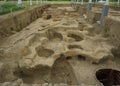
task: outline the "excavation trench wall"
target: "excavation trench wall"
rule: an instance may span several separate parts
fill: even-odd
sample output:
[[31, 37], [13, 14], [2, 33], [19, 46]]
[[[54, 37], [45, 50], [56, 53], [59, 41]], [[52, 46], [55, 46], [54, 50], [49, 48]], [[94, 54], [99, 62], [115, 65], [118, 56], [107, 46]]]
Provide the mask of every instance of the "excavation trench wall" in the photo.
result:
[[[21, 11], [17, 13], [13, 14], [9, 14], [8, 16], [1, 16], [0, 19], [0, 40], [5, 39], [3, 38], [8, 37], [15, 33], [20, 31], [25, 27], [34, 21], [38, 18], [42, 17], [42, 14], [46, 8], [50, 7], [51, 6], [49, 5], [42, 5], [44, 6], [35, 7], [28, 10]], [[53, 7], [60, 6], [65, 6], [63, 7], [67, 6], [71, 6], [71, 4], [64, 4], [66, 5], [60, 4], [52, 4], [54, 5], [50, 5]], [[84, 9], [86, 8], [81, 8], [83, 9], [79, 10], [81, 14], [85, 13]]]
[[7, 37], [15, 33], [15, 32], [19, 32], [20, 31], [25, 27], [38, 18], [42, 16], [43, 11], [51, 5], [45, 5], [43, 6], [35, 7], [26, 11], [27, 10], [23, 11], [19, 12], [21, 13], [17, 13], [14, 15], [11, 14], [11, 16], [9, 16], [3, 19], [0, 19], [0, 39], [5, 38], [3, 37]]
[[[23, 82], [32, 84], [35, 83], [49, 83], [47, 82], [56, 83], [66, 83], [71, 84], [67, 86], [69, 86], [73, 84], [78, 84], [79, 80], [79, 78], [76, 78], [75, 74], [77, 75], [74, 70], [72, 65], [70, 65], [75, 62], [70, 63], [70, 58], [75, 58], [81, 62], [86, 60], [87, 57], [95, 57], [93, 56], [88, 56], [92, 54], [87, 54], [83, 57], [84, 53], [78, 53], [85, 49], [88, 50], [92, 50], [88, 48], [86, 48], [89, 47], [95, 49], [96, 51], [101, 53], [101, 50], [97, 50], [96, 49], [97, 46], [98, 49], [99, 47], [97, 44], [100, 41], [96, 40], [94, 41], [84, 40], [84, 34], [83, 34], [78, 31], [78, 28], [73, 31], [71, 30], [71, 26], [61, 28], [61, 23], [60, 26], [52, 27], [53, 28], [49, 27], [44, 32], [40, 33], [35, 33], [30, 39], [25, 38], [24, 43], [23, 41], [18, 43], [19, 40], [20, 42], [22, 37], [19, 38], [19, 39], [12, 42], [15, 46], [11, 48], [5, 49], [10, 51], [12, 52], [6, 53], [10, 55], [10, 56], [5, 55], [6, 57], [7, 58], [11, 56], [10, 60], [7, 61], [11, 62], [9, 64], [14, 62], [13, 60], [14, 58], [19, 58], [22, 60], [16, 62], [17, 59], [15, 59], [15, 66], [13, 65], [15, 67], [7, 68], [9, 66], [5, 64], [6, 67], [2, 69], [5, 66], [3, 64], [1, 68], [2, 70], [1, 73], [6, 73], [6, 75], [2, 74], [0, 77], [2, 77], [0, 81], [2, 82], [7, 81], [16, 80], [20, 78], [22, 78]], [[55, 9], [53, 10], [48, 10], [43, 13], [44, 10], [50, 6], [48, 5], [43, 5], [45, 6], [38, 7], [25, 11], [19, 13], [10, 17], [11, 18], [7, 17], [6, 19], [0, 20], [0, 37], [3, 38], [11, 35], [22, 30], [22, 29], [35, 20], [40, 17], [42, 17], [42, 13], [44, 14], [43, 18], [46, 17], [44, 13], [46, 12], [53, 11], [52, 13], [53, 15]], [[120, 22], [116, 19], [116, 20], [110, 17], [106, 17], [103, 22], [102, 27], [104, 27], [99, 29], [107, 30], [109, 34], [111, 39], [115, 39], [115, 42], [119, 44], [119, 33], [120, 35], [119, 26]], [[88, 21], [92, 24], [96, 23], [96, 22], [99, 18], [101, 14], [100, 13], [96, 13], [92, 11], [88, 13]], [[80, 43], [80, 41], [85, 41], [86, 43], [85, 45], [82, 45], [74, 44], [69, 45], [66, 43], [71, 41]], [[65, 27], [66, 25], [74, 23], [72, 29], [77, 27], [78, 23], [74, 22], [74, 21], [66, 24], [66, 21], [62, 21], [62, 27], [64, 23]], [[78, 14], [81, 14], [81, 16], [86, 12], [85, 7], [84, 8], [80, 8], [80, 11], [78, 8], [79, 13]], [[51, 67], [42, 65], [45, 63], [40, 62], [42, 61], [41, 60], [45, 61], [51, 65], [53, 66]], [[11, 51], [12, 50], [18, 47], [18, 46], [23, 47], [18, 50], [19, 51]], [[92, 25], [89, 26], [85, 25], [84, 28], [88, 27], [94, 31]], [[96, 48], [90, 46], [96, 42]], [[84, 27], [81, 25], [87, 21], [83, 22], [79, 22], [81, 26], [82, 29]], [[23, 46], [23, 45], [23, 44], [28, 41], [28, 42], [27, 46]], [[81, 51], [75, 51], [71, 49], [75, 48]], [[60, 52], [62, 51], [67, 50], [66, 49], [71, 51], [65, 52]], [[47, 62], [46, 58], [49, 60], [53, 60], [49, 62]], [[112, 38], [112, 34], [116, 35]], [[88, 42], [88, 46], [86, 47], [83, 47], [87, 45], [87, 42]], [[16, 52], [15, 56], [14, 56], [13, 52]], [[33, 26], [30, 28], [32, 29], [35, 27]], [[98, 54], [95, 53], [96, 58]], [[57, 11], [61, 11], [58, 8]], [[76, 18], [74, 17], [76, 20], [80, 15]], [[43, 26], [47, 26], [49, 22], [47, 24]], [[42, 26], [40, 22], [38, 23]], [[25, 32], [24, 34], [20, 35], [24, 36]], [[104, 51], [106, 52], [108, 56], [108, 52]], [[26, 66], [28, 66], [29, 64], [30, 68]], [[66, 32], [67, 33], [62, 33], [62, 32]], [[17, 39], [17, 36], [14, 37]], [[4, 51], [3, 54], [6, 54]], [[63, 14], [61, 13], [57, 15]], [[64, 55], [62, 54], [60, 53], [64, 53]], [[96, 64], [98, 63], [94, 63], [92, 64]], [[39, 31], [42, 30], [41, 28]], [[89, 35], [88, 33], [87, 38]], [[28, 34], [27, 36], [24, 37], [28, 37]], [[72, 19], [68, 20], [71, 21], [71, 20]], [[48, 65], [49, 64], [45, 64], [46, 65]], [[39, 20], [42, 21], [44, 20]], [[45, 23], [44, 21], [43, 24]], [[57, 50], [59, 49], [60, 51]], [[32, 69], [31, 67], [32, 64]], [[10, 69], [12, 70], [7, 70]]]
[[[104, 18], [104, 19], [101, 25], [98, 26], [100, 27], [96, 29], [102, 29], [99, 31], [103, 31], [101, 33], [106, 37], [110, 37], [110, 39], [113, 44], [118, 46], [119, 44], [120, 46], [120, 34], [119, 36], [120, 32], [120, 16], [119, 18], [120, 14], [118, 10], [118, 8], [117, 6], [117, 8], [113, 7], [110, 8], [115, 9], [117, 9], [117, 10], [114, 11], [116, 12], [112, 11], [114, 12], [110, 11], [108, 16]], [[87, 21], [92, 24], [98, 23], [96, 22], [99, 21], [101, 16], [101, 11], [99, 10], [94, 10], [90, 11], [87, 15]]]
[[93, 11], [91, 11], [87, 13], [87, 21], [92, 24], [96, 23], [100, 18], [101, 14], [99, 11], [95, 12]]
[[106, 17], [103, 21], [103, 26], [105, 30], [105, 31], [109, 36], [110, 38], [112, 43], [118, 46], [120, 45], [120, 19], [117, 19], [113, 17], [114, 18], [110, 17]]
[[[0, 39], [4, 39], [2, 38], [7, 37], [15, 33], [20, 31], [25, 27], [38, 18], [42, 17], [42, 14], [45, 9], [49, 7], [50, 7], [50, 5], [45, 5], [43, 6], [35, 7], [26, 11], [27, 10], [18, 13], [18, 14], [13, 15], [6, 17], [2, 19], [0, 19]], [[119, 27], [120, 23], [119, 19], [115, 19], [110, 17], [106, 17], [104, 20], [102, 25], [106, 32], [110, 36], [111, 40], [114, 40], [114, 43], [118, 45], [119, 45], [120, 41], [120, 35], [119, 37], [120, 32]], [[95, 22], [99, 20], [101, 15], [101, 11], [91, 11], [87, 14], [87, 18], [88, 22], [90, 22], [92, 24], [97, 23]], [[86, 13], [86, 5], [82, 6], [84, 7], [79, 7], [79, 3], [77, 6], [80, 8], [78, 10], [81, 15], [82, 15]], [[63, 5], [59, 4], [59, 5], [57, 3], [57, 6], [67, 6], [71, 6], [71, 4], [65, 5], [67, 4]], [[119, 9], [119, 7], [109, 7], [118, 11]], [[56, 4], [53, 4], [55, 5], [51, 5], [54, 7], [55, 6], [56, 8]], [[117, 14], [116, 12], [115, 16]]]

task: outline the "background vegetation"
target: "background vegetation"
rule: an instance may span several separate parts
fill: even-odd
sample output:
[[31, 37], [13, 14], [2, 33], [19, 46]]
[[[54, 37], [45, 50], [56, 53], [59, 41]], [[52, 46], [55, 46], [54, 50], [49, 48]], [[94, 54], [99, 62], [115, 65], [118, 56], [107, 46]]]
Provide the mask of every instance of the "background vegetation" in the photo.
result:
[[[29, 8], [36, 5], [36, 0], [31, 0], [33, 1], [33, 5], [31, 6], [29, 4], [29, 0], [22, 0], [23, 4], [22, 2], [22, 8], [18, 8], [17, 3], [18, 0], [6, 0], [6, 3], [5, 0], [1, 0], [0, 3], [0, 4], [2, 7], [2, 12], [0, 12], [0, 16], [1, 15], [12, 12], [17, 11], [23, 9], [28, 9]], [[72, 0], [48, 0], [47, 4], [48, 3], [53, 4], [70, 4], [71, 2], [70, 1]], [[114, 6], [118, 6], [117, 3], [118, 0], [109, 0], [111, 1], [110, 5]], [[90, 0], [84, 0], [84, 2], [88, 2]], [[39, 4], [37, 5], [41, 5], [40, 1], [42, 0], [39, 0]], [[95, 1], [97, 0], [93, 0], [93, 2]], [[78, 1], [81, 2], [81, 0]], [[42, 4], [44, 4], [43, 2]], [[43, 1], [44, 1], [45, 0], [43, 0]], [[119, 4], [119, 6], [120, 6], [120, 5]]]

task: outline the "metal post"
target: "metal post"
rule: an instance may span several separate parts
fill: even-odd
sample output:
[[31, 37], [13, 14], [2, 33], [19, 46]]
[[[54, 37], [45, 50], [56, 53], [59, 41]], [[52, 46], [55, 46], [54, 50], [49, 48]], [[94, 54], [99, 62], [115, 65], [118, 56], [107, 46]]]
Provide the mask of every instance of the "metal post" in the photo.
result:
[[74, 0], [71, 0], [71, 6], [74, 7]]
[[76, 0], [72, 0], [72, 7], [75, 8], [75, 6]]
[[120, 0], [118, 0], [118, 6], [120, 4]]
[[22, 6], [22, 0], [18, 0], [18, 7], [21, 8]]
[[81, 5], [83, 5], [83, 0], [81, 1]]
[[92, 11], [92, 0], [89, 0], [89, 2], [87, 8], [87, 14], [91, 9]]
[[106, 0], [105, 5], [109, 5], [109, 0]]
[[83, 2], [83, 0], [81, 0], [80, 7], [81, 8], [82, 8]]
[[109, 0], [106, 0], [104, 7], [103, 5], [102, 13], [100, 19], [100, 24], [101, 24], [105, 16], [107, 16], [109, 11]]
[[32, 0], [30, 0], [30, 6], [32, 6]]

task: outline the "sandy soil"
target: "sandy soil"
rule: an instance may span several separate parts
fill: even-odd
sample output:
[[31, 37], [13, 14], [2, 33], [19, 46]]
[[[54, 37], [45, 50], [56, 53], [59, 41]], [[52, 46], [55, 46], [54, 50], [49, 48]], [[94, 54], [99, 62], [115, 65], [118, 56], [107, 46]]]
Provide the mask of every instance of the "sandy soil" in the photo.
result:
[[112, 68], [120, 70], [120, 65], [114, 60], [114, 56], [111, 51], [111, 50], [115, 46], [111, 44], [109, 38], [104, 38], [101, 34], [97, 34], [92, 31], [99, 28], [95, 27], [87, 22], [86, 21], [83, 17], [78, 14], [76, 10], [71, 7], [50, 7], [43, 13], [43, 17], [38, 19], [29, 25], [21, 31], [7, 38], [6, 39], [0, 47], [0, 82], [4, 82], [8, 81], [17, 82], [20, 78], [23, 83], [33, 84], [34, 83], [65, 83], [71, 85], [77, 85], [83, 83], [89, 85], [99, 85], [99, 83], [96, 79], [95, 72], [100, 69], [103, 68]]

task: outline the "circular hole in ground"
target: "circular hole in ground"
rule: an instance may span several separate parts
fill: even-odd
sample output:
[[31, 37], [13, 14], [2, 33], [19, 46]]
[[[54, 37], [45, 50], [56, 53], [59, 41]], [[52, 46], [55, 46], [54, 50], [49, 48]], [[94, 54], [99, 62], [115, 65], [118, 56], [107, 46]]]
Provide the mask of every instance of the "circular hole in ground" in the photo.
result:
[[41, 46], [39, 46], [35, 48], [38, 55], [38, 56], [43, 57], [48, 57], [54, 54], [54, 51], [50, 49], [47, 49]]
[[78, 84], [78, 83], [75, 75], [72, 67], [69, 63], [70, 62], [68, 62], [63, 58], [59, 57], [61, 58], [59, 58], [54, 62], [51, 72], [51, 82], [54, 83], [65, 83], [69, 85], [73, 85], [71, 86], [76, 85]]
[[120, 71], [111, 69], [101, 69], [97, 71], [96, 74], [96, 78], [105, 86], [109, 86], [120, 85]]
[[66, 59], [67, 60], [71, 60], [73, 58], [71, 56], [67, 56]]
[[47, 38], [50, 40], [59, 39], [59, 40], [63, 40], [63, 37], [61, 33], [57, 32], [52, 29], [50, 29], [46, 31]]
[[82, 55], [79, 55], [77, 56], [78, 60], [82, 61], [80, 60], [85, 61], [86, 59], [86, 57]]
[[80, 49], [84, 49], [79, 45], [68, 45], [68, 48], [71, 49], [77, 49], [75, 48]]
[[68, 37], [74, 38], [76, 42], [77, 41], [82, 41], [84, 39], [78, 35], [74, 34], [68, 34]]
[[49, 66], [39, 65], [38, 65], [33, 68], [20, 67], [16, 68], [16, 69], [13, 73], [16, 77], [21, 78], [23, 81], [23, 83], [30, 84], [32, 84], [37, 83], [35, 84], [42, 83], [47, 83], [45, 82], [49, 81], [51, 69]]

